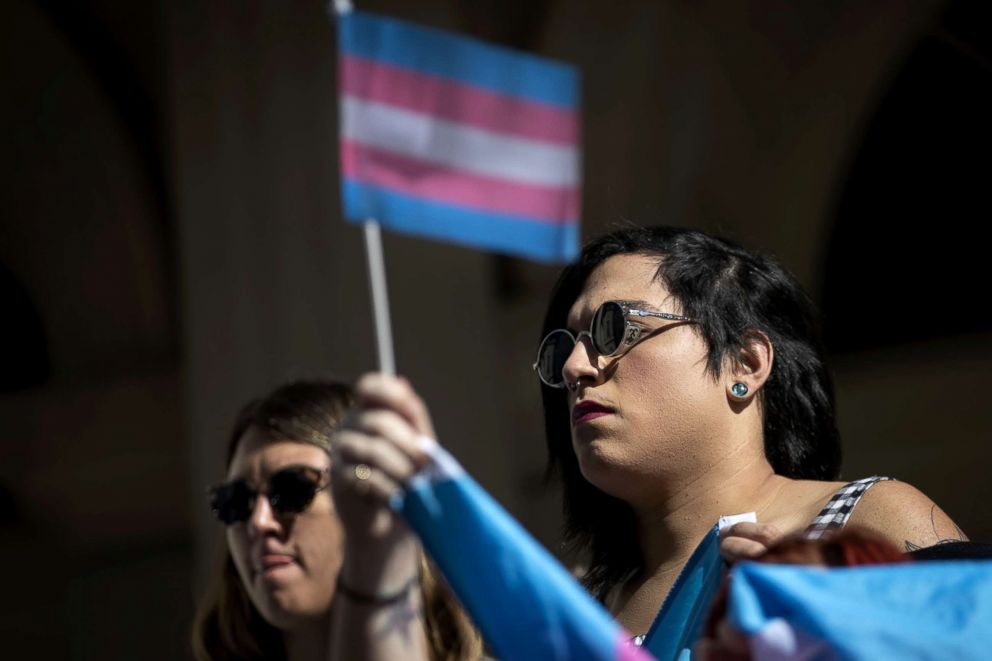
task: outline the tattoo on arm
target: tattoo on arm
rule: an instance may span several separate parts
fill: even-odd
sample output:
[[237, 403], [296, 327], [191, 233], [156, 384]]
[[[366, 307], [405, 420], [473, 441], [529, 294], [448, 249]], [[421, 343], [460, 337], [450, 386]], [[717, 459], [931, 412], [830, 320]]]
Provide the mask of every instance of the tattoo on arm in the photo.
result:
[[385, 637], [395, 632], [410, 641], [413, 631], [424, 626], [422, 609], [417, 605], [411, 604], [409, 599], [390, 608], [388, 618], [383, 624], [378, 634]]
[[[934, 546], [942, 544], [954, 543], [964, 541], [968, 539], [959, 526], [955, 525], [955, 529], [956, 537], [942, 537], [940, 532], [938, 532], [935, 520], [936, 503], [931, 508], [930, 514], [931, 526], [934, 535], [939, 540], [932, 544]], [[906, 552], [912, 552], [924, 548], [924, 546], [916, 544], [908, 540], [904, 540], [905, 544]]]

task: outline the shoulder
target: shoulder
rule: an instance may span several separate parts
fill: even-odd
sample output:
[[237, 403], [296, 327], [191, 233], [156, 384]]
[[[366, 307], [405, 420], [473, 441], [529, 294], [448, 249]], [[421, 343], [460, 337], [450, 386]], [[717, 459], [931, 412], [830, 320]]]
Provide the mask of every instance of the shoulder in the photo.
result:
[[797, 534], [803, 531], [837, 491], [845, 486], [846, 482], [835, 482], [782, 478], [783, 486], [778, 496], [762, 517], [762, 522], [774, 525], [786, 534]]
[[944, 511], [925, 494], [910, 484], [893, 479], [876, 483], [865, 493], [849, 519], [848, 526], [869, 529], [883, 536], [903, 550], [908, 551], [941, 543], [968, 540], [963, 532]]

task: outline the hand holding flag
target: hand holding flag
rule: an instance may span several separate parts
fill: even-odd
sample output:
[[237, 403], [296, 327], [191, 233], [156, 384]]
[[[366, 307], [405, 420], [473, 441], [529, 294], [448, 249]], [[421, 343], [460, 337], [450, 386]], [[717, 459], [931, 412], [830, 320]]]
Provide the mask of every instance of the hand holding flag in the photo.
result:
[[[365, 491], [365, 501], [382, 508], [391, 493], [394, 507], [410, 525], [499, 659], [650, 659], [650, 655], [629, 643], [629, 636], [574, 578], [465, 472], [454, 458], [434, 442], [423, 440], [431, 429], [424, 404], [403, 380], [371, 374], [357, 384], [358, 408], [336, 432], [333, 483], [341, 517], [348, 531], [359, 525], [364, 540], [381, 512], [369, 512], [355, 496], [356, 488]], [[381, 549], [359, 548], [351, 552], [382, 555]], [[401, 538], [389, 536], [382, 543], [393, 543]], [[356, 478], [360, 466], [366, 478]]]

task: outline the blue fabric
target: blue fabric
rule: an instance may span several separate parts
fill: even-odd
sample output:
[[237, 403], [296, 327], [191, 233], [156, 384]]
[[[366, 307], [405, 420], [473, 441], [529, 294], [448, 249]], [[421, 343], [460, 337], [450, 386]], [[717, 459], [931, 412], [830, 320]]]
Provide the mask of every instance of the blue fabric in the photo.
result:
[[346, 218], [352, 222], [361, 223], [368, 219], [375, 219], [388, 229], [429, 238], [447, 241], [473, 248], [494, 251], [548, 263], [568, 262], [578, 255], [579, 231], [577, 223], [557, 225], [505, 214], [489, 213], [457, 206], [433, 202], [345, 178], [342, 182], [342, 195]]
[[352, 11], [338, 17], [338, 48], [343, 53], [381, 61], [425, 73], [448, 78], [494, 91], [562, 107], [577, 107], [579, 100], [579, 77], [576, 68], [553, 61], [485, 43], [481, 41], [365, 12]]
[[816, 658], [859, 659], [986, 659], [992, 657], [992, 561], [936, 561], [902, 564], [827, 569], [801, 566], [743, 563], [733, 570], [728, 608], [730, 623], [754, 637], [785, 622], [807, 649], [824, 648]]
[[463, 474], [452, 480], [415, 482], [404, 495], [399, 508], [410, 525], [420, 537], [426, 549], [498, 658], [518, 660], [571, 659], [617, 659], [618, 643], [624, 641], [624, 633], [607, 612], [576, 582], [572, 576], [469, 476]]
[[692, 647], [701, 634], [712, 602], [721, 585], [725, 573], [724, 564], [719, 552], [719, 527], [715, 525], [700, 542], [680, 574], [644, 639], [643, 646], [661, 661], [690, 659]]

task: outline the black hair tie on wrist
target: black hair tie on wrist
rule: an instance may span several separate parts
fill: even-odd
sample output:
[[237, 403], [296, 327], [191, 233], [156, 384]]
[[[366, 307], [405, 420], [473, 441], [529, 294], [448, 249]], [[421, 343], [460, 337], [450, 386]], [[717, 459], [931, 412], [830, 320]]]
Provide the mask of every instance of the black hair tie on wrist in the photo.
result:
[[419, 582], [420, 576], [419, 571], [403, 585], [394, 592], [369, 594], [362, 592], [350, 587], [343, 581], [340, 572], [337, 581], [337, 589], [340, 594], [357, 603], [372, 606], [385, 606], [398, 602], [407, 596], [411, 589]]

